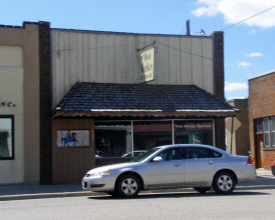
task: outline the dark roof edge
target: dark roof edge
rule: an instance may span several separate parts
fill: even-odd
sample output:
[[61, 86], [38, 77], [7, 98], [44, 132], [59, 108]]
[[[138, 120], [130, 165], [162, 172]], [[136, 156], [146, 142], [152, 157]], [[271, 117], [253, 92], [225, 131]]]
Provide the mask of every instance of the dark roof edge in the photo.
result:
[[188, 35], [170, 34], [163, 34], [145, 33], [140, 33], [124, 32], [120, 32], [106, 31], [90, 30], [72, 29], [53, 28], [50, 29], [52, 30], [74, 32], [84, 32], [96, 34], [100, 34], [125, 35], [142, 36], [163, 36], [180, 37], [189, 37], [187, 38], [194, 37], [207, 38], [211, 38], [215, 37], [211, 35], [209, 36], [203, 35], [205, 36], [197, 35]]
[[221, 103], [225, 104], [226, 105], [230, 108], [237, 112], [240, 112], [240, 110], [236, 108], [233, 106], [232, 106], [225, 101], [222, 100], [209, 92], [195, 85], [194, 86], [198, 87], [196, 88], [207, 94], [210, 96], [211, 96], [215, 99]]
[[123, 117], [127, 116], [136, 117], [172, 117], [188, 117], [192, 116], [197, 117], [220, 117], [218, 118], [234, 117], [238, 115], [238, 111], [233, 111], [235, 110], [229, 111], [183, 111], [173, 112], [151, 111], [105, 111], [107, 110], [101, 111], [88, 111], [90, 112], [84, 111], [58, 111], [58, 110], [53, 113], [52, 118], [55, 118], [59, 116], [68, 117], [68, 116], [73, 117], [81, 116], [92, 117], [104, 116], [113, 117]]

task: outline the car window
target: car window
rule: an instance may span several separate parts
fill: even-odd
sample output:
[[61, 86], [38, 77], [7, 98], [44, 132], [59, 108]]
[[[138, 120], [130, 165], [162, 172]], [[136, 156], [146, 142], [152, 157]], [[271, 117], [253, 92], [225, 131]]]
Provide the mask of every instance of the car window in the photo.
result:
[[213, 151], [212, 152], [215, 158], [216, 157], [222, 157], [222, 154], [216, 151], [212, 150], [209, 151]]
[[145, 152], [134, 152], [134, 157], [136, 157], [144, 153]]
[[189, 147], [185, 148], [185, 158], [188, 159], [193, 159], [208, 158], [221, 157], [222, 155], [222, 154], [213, 150], [207, 148], [199, 147]]
[[156, 156], [161, 156], [163, 160], [164, 161], [177, 160], [181, 160], [182, 158], [182, 149], [180, 148], [171, 148], [173, 149], [169, 149], [162, 152], [158, 155]]
[[157, 147], [155, 148], [153, 148], [142, 154], [136, 157], [129, 162], [140, 162], [146, 159], [156, 152], [157, 151], [161, 149]]

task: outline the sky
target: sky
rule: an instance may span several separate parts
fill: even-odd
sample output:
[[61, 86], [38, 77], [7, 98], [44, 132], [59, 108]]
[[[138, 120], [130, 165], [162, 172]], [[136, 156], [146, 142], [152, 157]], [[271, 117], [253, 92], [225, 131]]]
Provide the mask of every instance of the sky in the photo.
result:
[[0, 25], [7, 25], [22, 26], [24, 21], [34, 22], [43, 21], [47, 21], [51, 23], [50, 28], [107, 31], [137, 33], [186, 35], [186, 21], [190, 19], [190, 32], [194, 35], [199, 35], [201, 28], [208, 35], [215, 31], [224, 31], [224, 59], [225, 81], [225, 97], [227, 100], [235, 98], [248, 98], [248, 78], [275, 69], [275, 0], [76, 0], [11, 0], [7, 1], [1, 0]]

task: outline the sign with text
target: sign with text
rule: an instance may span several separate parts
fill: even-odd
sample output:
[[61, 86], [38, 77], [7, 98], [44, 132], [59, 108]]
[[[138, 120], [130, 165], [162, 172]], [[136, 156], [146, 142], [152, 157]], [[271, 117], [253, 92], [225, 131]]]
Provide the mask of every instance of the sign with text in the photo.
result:
[[145, 82], [150, 81], [154, 79], [155, 69], [155, 49], [154, 47], [152, 48], [142, 52], [140, 52], [141, 62], [142, 71], [140, 75], [140, 82]]
[[176, 124], [175, 126], [175, 130], [178, 131], [185, 131], [196, 130], [194, 131], [201, 130], [210, 130], [214, 129], [212, 127], [212, 123], [210, 122], [205, 122], [203, 123], [185, 123], [178, 125], [180, 124]]

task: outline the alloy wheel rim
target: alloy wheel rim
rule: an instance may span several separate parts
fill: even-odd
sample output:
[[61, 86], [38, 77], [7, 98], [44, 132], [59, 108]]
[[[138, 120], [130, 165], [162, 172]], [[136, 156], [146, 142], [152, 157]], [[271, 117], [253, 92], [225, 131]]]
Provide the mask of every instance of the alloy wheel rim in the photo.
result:
[[137, 189], [137, 183], [134, 179], [130, 178], [125, 179], [122, 183], [121, 188], [123, 192], [127, 195], [132, 195], [136, 193]]
[[225, 175], [222, 175], [218, 180], [218, 187], [223, 191], [228, 191], [232, 188], [232, 184], [233, 184], [232, 180], [229, 176]]

